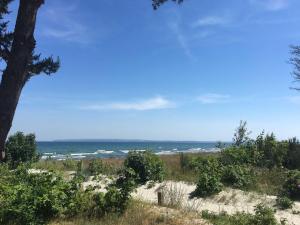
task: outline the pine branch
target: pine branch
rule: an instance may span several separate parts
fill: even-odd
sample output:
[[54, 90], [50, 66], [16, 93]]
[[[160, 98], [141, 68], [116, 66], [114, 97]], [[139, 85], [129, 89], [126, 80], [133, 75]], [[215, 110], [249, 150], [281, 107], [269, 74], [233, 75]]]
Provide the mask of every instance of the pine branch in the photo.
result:
[[[164, 3], [168, 1], [169, 0], [152, 0], [152, 5], [154, 10], [156, 10]], [[184, 1], [182, 0], [170, 0], [178, 4], [182, 3]]]
[[52, 56], [50, 57], [45, 58], [41, 59], [41, 55], [39, 54], [37, 55], [33, 55], [31, 60], [28, 66], [28, 73], [27, 77], [28, 79], [32, 77], [33, 76], [43, 73], [47, 75], [51, 75], [52, 73], [56, 73], [60, 66], [60, 61], [58, 57], [55, 61]]
[[289, 61], [289, 63], [293, 65], [294, 67], [294, 71], [293, 69], [292, 74], [296, 82], [300, 81], [300, 46], [292, 46], [294, 45], [290, 46], [291, 50], [290, 52], [292, 56]]

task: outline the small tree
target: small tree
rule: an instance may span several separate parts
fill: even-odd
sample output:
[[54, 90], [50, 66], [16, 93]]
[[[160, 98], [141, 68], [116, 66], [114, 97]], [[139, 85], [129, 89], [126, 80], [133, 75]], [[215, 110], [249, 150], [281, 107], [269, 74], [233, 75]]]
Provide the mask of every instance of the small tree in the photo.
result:
[[36, 135], [32, 134], [25, 135], [21, 132], [17, 132], [17, 133], [9, 137], [7, 142], [6, 143], [5, 147], [7, 155], [7, 161], [10, 165], [13, 169], [14, 168], [23, 162], [31, 162], [37, 160], [37, 154], [35, 136]]
[[242, 120], [241, 120], [239, 125], [234, 134], [233, 142], [234, 146], [240, 146], [246, 143], [250, 140], [249, 136], [251, 133], [251, 131], [248, 131], [247, 126], [247, 122]]
[[[298, 46], [292, 45], [291, 47], [290, 45], [290, 50], [291, 58], [289, 60], [290, 64], [292, 64], [294, 68], [292, 72], [292, 75], [295, 81], [298, 82], [300, 81], [300, 46]], [[300, 88], [295, 88], [293, 89], [300, 90]]]

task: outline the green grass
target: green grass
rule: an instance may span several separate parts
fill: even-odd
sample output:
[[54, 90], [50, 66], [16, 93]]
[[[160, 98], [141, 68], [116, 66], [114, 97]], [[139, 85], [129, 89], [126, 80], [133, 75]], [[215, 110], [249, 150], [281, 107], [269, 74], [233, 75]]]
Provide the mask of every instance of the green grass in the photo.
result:
[[255, 182], [251, 184], [248, 190], [264, 194], [271, 195], [278, 195], [286, 178], [287, 169], [278, 168], [270, 169], [260, 168], [256, 168], [256, 171]]

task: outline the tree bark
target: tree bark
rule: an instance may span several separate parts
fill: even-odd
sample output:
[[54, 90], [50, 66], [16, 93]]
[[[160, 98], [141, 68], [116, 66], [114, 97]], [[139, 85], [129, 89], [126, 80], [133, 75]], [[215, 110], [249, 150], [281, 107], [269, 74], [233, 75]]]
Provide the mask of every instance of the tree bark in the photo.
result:
[[0, 159], [2, 162], [5, 158], [5, 142], [12, 124], [13, 119], [22, 89], [28, 79], [28, 74], [27, 67], [35, 47], [34, 30], [35, 30], [36, 18], [39, 7], [44, 3], [44, 0], [20, 0], [20, 2], [17, 19], [14, 32], [14, 38], [10, 54], [5, 71], [3, 73], [0, 88]]

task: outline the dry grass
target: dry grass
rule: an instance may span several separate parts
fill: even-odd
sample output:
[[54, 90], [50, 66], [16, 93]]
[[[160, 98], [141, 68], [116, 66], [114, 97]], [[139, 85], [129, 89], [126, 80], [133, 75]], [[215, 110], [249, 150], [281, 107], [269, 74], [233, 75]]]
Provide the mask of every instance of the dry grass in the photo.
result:
[[[166, 180], [181, 181], [187, 182], [190, 183], [196, 183], [198, 179], [198, 176], [196, 172], [192, 170], [182, 168], [181, 165], [180, 158], [180, 154], [176, 154], [174, 155], [165, 155], [161, 156], [161, 158], [165, 164], [166, 168]], [[199, 153], [191, 154], [184, 154], [189, 157], [202, 156], [206, 156], [211, 154], [213, 153]]]
[[199, 215], [182, 213], [182, 212], [170, 209], [164, 208], [160, 208], [152, 205], [146, 204], [139, 202], [133, 202], [131, 205], [123, 215], [109, 215], [103, 218], [95, 220], [90, 220], [86, 218], [74, 218], [70, 220], [58, 221], [53, 221], [48, 225], [205, 225], [209, 223], [201, 219]]

